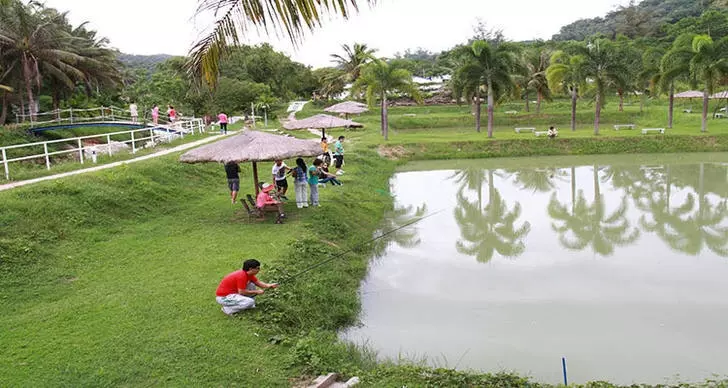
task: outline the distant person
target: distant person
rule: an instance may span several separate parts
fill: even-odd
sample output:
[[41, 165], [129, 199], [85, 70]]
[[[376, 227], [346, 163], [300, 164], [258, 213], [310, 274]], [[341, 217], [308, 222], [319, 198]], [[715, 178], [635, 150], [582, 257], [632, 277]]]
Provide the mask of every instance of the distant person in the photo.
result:
[[334, 149], [334, 155], [336, 171], [336, 175], [341, 175], [345, 173], [342, 168], [344, 161], [344, 152], [343, 143], [346, 137], [342, 135], [337, 138], [339, 139], [335, 142]]
[[288, 185], [286, 177], [286, 171], [291, 169], [280, 159], [276, 159], [274, 163], [272, 170], [273, 181], [274, 181], [280, 197], [283, 199], [288, 200], [288, 199], [285, 195], [287, 191]]
[[[258, 260], [250, 259], [244, 262], [241, 270], [230, 273], [225, 276], [220, 283], [216, 291], [216, 302], [221, 305], [223, 313], [230, 315], [255, 307], [255, 297], [264, 293], [264, 289], [274, 289], [278, 287], [278, 283], [265, 283], [258, 280], [256, 276], [260, 271], [261, 264]], [[260, 288], [256, 290], [256, 286]]]
[[293, 169], [291, 174], [294, 178], [294, 185], [296, 201], [296, 204], [299, 209], [306, 207], [308, 207], [307, 194], [308, 178], [307, 173], [308, 169], [303, 159], [298, 157], [296, 160], [296, 167]]
[[159, 113], [159, 109], [158, 105], [155, 104], [152, 109], [152, 112], [151, 110], [153, 124], [156, 125], [158, 124]]
[[129, 106], [129, 109], [131, 117], [133, 123], [137, 123], [138, 121], [138, 107], [137, 105], [133, 100]]
[[310, 201], [312, 206], [316, 207], [320, 206], [319, 201], [319, 194], [318, 190], [319, 178], [319, 166], [324, 162], [317, 158], [313, 160], [313, 165], [308, 168], [308, 173], [309, 195]]
[[331, 155], [329, 150], [329, 146], [327, 138], [324, 135], [321, 140], [322, 155], [321, 156], [322, 159], [325, 163], [330, 164], [331, 162]]
[[225, 164], [225, 169], [227, 177], [229, 190], [230, 189], [231, 201], [234, 205], [236, 202], [237, 195], [239, 191], [239, 187], [240, 181], [239, 176], [240, 168], [238, 163], [233, 162], [229, 162]]
[[550, 138], [554, 138], [558, 136], [558, 132], [556, 128], [553, 126], [552, 126], [548, 129], [547, 134], [547, 136]]
[[177, 117], [177, 113], [174, 107], [170, 105], [168, 105], [168, 111], [167, 109], [168, 119], [171, 125], [172, 124], [176, 121]]
[[223, 134], [227, 134], [228, 116], [224, 113], [222, 112], [218, 114], [218, 118], [220, 127], [220, 133]]

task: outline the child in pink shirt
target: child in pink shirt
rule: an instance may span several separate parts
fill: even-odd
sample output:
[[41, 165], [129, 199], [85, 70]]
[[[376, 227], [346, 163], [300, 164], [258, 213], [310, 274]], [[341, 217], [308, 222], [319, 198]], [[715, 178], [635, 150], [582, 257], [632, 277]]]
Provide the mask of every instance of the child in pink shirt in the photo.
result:
[[227, 130], [228, 118], [226, 114], [221, 112], [218, 116], [219, 123], [220, 127], [220, 133], [223, 134], [227, 134]]

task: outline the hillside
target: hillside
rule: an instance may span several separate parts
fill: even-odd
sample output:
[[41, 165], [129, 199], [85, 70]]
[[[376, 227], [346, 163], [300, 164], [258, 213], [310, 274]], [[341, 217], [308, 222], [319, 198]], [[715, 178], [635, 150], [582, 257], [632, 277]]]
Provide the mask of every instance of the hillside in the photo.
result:
[[573, 40], [582, 40], [589, 36], [600, 33], [612, 38], [619, 34], [623, 34], [631, 38], [640, 37], [659, 37], [665, 34], [664, 25], [676, 23], [681, 19], [700, 16], [704, 11], [711, 9], [726, 10], [728, 1], [720, 0], [646, 0], [637, 4], [633, 1], [629, 6], [622, 6], [602, 17], [578, 20], [561, 28], [560, 32], [551, 38], [556, 41]]
[[150, 71], [154, 69], [157, 64], [164, 62], [168, 59], [174, 56], [165, 54], [145, 55], [136, 55], [132, 54], [118, 53], [118, 59], [126, 66], [130, 68], [142, 68]]

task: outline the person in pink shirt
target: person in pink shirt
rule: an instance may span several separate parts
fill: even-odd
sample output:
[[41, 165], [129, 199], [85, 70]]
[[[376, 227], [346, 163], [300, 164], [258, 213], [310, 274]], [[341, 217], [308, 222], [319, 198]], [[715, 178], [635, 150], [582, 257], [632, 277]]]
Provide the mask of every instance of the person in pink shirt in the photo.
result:
[[227, 134], [227, 130], [228, 118], [226, 114], [222, 112], [218, 114], [218, 118], [220, 127], [220, 133], [223, 134]]
[[159, 107], [155, 104], [153, 107], [151, 112], [152, 116], [153, 124], [156, 125], [158, 124], [159, 111]]
[[270, 193], [275, 187], [274, 185], [266, 183], [261, 186], [261, 189], [256, 199], [256, 207], [263, 211], [277, 211], [279, 215], [279, 219], [285, 217], [283, 210], [283, 202], [278, 201], [271, 197]]

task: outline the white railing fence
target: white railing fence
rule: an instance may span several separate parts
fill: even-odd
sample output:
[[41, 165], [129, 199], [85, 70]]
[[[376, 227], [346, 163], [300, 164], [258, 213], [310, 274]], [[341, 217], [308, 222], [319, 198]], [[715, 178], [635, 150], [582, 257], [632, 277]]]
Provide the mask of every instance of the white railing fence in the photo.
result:
[[[105, 107], [98, 107], [83, 109], [76, 108], [62, 109], [57, 109], [52, 111], [30, 114], [16, 113], [16, 124], [26, 124], [33, 128], [40, 127], [46, 125], [70, 123], [78, 123], [100, 121], [148, 122], [152, 121], [151, 110], [138, 110], [139, 115], [136, 120], [132, 116], [130, 110], [113, 106]], [[158, 124], [169, 124], [166, 114], [161, 111], [158, 120]], [[188, 118], [180, 117], [178, 121], [183, 121]]]
[[[204, 133], [205, 127], [202, 119], [190, 119], [170, 125], [160, 125], [153, 127], [77, 137], [0, 147], [0, 162], [3, 166], [6, 180], [10, 179], [9, 163], [38, 159], [44, 159], [47, 170], [51, 170], [51, 156], [78, 153], [78, 161], [83, 164], [89, 156], [83, 154], [88, 153], [95, 164], [97, 151], [105, 152], [112, 157], [112, 136], [125, 138], [127, 134], [129, 138], [114, 142], [118, 144], [128, 144], [131, 148], [131, 152], [135, 153], [140, 149], [153, 147], [162, 142], [169, 142], [178, 137], [183, 139], [186, 134]], [[62, 150], [50, 151], [48, 146], [54, 144], [66, 144]], [[42, 148], [43, 153], [33, 153]]]

